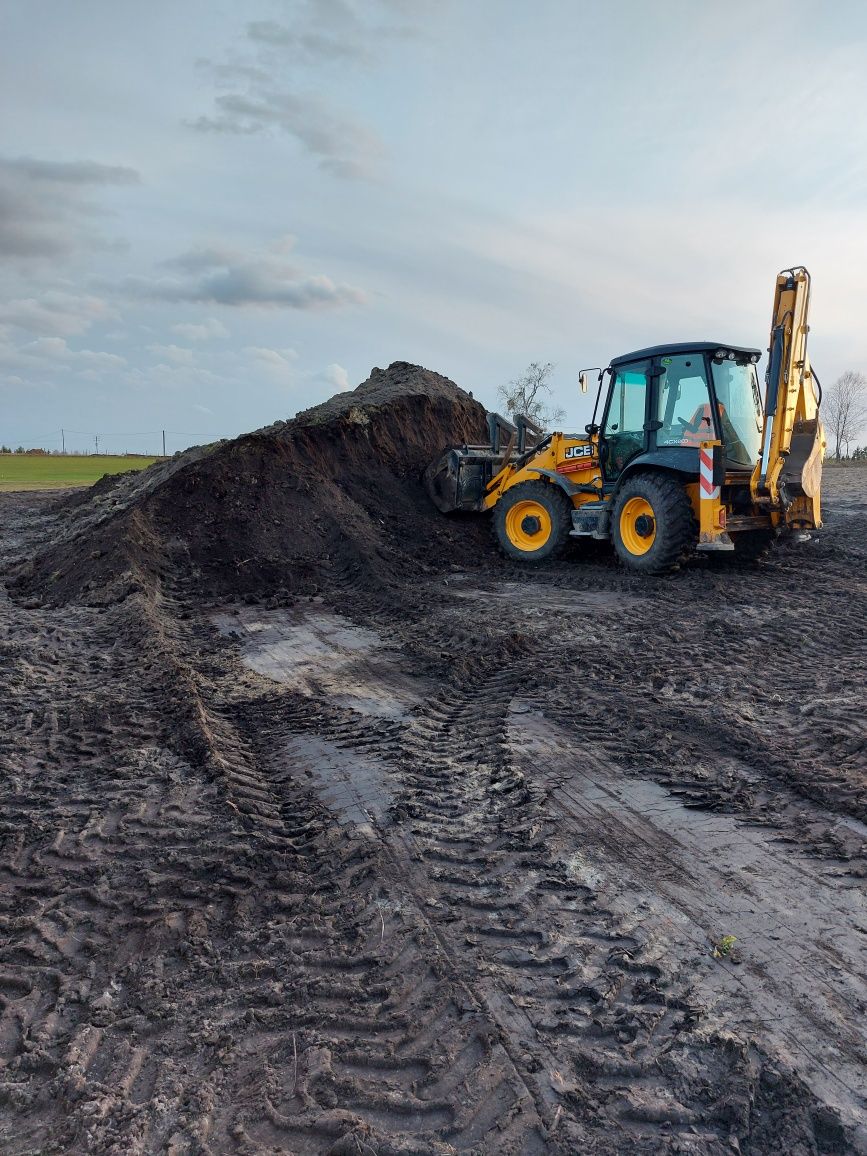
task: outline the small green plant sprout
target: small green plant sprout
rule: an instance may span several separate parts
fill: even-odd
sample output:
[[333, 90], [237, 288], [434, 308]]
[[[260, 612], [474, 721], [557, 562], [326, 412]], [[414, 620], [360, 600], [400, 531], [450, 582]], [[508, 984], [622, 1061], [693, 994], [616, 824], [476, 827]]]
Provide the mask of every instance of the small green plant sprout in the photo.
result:
[[729, 956], [735, 943], [737, 942], [737, 937], [731, 934], [722, 936], [719, 940], [714, 943], [713, 957], [716, 959], [722, 959]]

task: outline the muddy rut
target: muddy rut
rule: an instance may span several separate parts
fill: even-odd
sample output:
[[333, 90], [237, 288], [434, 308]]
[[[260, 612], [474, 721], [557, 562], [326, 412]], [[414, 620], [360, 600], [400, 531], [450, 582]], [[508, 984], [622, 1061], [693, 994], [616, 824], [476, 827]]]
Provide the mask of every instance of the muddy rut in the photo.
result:
[[[855, 470], [828, 473], [829, 528], [816, 541], [739, 572], [696, 564], [665, 580], [633, 581], [598, 551], [529, 574], [487, 555], [482, 566], [417, 570], [412, 584], [383, 587], [375, 564], [331, 561], [332, 581], [309, 591], [227, 595], [186, 570], [145, 571], [115, 599], [74, 596], [58, 606], [19, 587], [0, 596], [3, 811], [0, 823], [0, 1149], [5, 1152], [216, 1153], [867, 1153], [867, 775], [865, 771], [866, 484]], [[44, 557], [69, 517], [45, 496], [2, 495], [4, 565]]]

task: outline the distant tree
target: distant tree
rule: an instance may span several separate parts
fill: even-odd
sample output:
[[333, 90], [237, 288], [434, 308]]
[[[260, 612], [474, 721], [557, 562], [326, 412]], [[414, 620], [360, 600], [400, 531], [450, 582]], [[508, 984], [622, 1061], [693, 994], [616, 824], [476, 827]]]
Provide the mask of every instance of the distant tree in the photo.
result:
[[0, 448], [0, 454], [11, 454], [12, 452], [11, 448], [3, 444]]
[[14, 452], [17, 454], [24, 454], [25, 450], [23, 446], [18, 446]]
[[561, 421], [565, 415], [565, 411], [560, 408], [549, 409], [547, 402], [552, 390], [548, 380], [554, 368], [553, 363], [543, 363], [532, 362], [522, 375], [498, 389], [498, 395], [504, 403], [508, 414], [513, 418], [522, 414], [544, 429], [549, 429], [553, 424]]
[[840, 459], [843, 446], [845, 445], [847, 457], [850, 444], [862, 429], [867, 419], [867, 401], [864, 394], [867, 389], [867, 378], [861, 373], [848, 369], [827, 390], [822, 398], [821, 415], [824, 424], [834, 443], [834, 457]]

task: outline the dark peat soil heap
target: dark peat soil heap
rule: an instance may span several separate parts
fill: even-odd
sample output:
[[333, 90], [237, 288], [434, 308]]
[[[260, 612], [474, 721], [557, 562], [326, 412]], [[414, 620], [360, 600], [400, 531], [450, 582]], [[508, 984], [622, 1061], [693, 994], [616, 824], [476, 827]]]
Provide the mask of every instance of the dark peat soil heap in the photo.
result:
[[482, 520], [446, 519], [433, 508], [422, 483], [422, 472], [444, 446], [485, 438], [485, 409], [449, 379], [418, 366], [396, 361], [386, 370], [374, 368], [366, 382], [292, 418], [227, 442], [194, 448], [138, 474], [104, 479], [90, 490], [66, 500], [59, 511], [55, 539], [17, 575], [16, 593], [51, 604], [75, 600], [97, 605], [114, 603], [160, 579], [211, 598], [313, 594], [349, 584], [358, 589], [404, 586], [426, 574], [473, 562], [491, 550]]

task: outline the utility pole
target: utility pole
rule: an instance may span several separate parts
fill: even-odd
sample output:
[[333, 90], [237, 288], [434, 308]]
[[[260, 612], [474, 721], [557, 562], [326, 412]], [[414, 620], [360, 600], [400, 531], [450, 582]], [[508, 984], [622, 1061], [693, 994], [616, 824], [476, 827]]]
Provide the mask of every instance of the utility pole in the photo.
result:
[[62, 454], [66, 455], [65, 454], [65, 431], [61, 428], [62, 450]]
[[99, 451], [99, 442], [98, 435], [94, 435], [95, 439], [95, 453], [98, 457]]
[[165, 459], [166, 454], [166, 450], [165, 429], [162, 432], [162, 455]]

